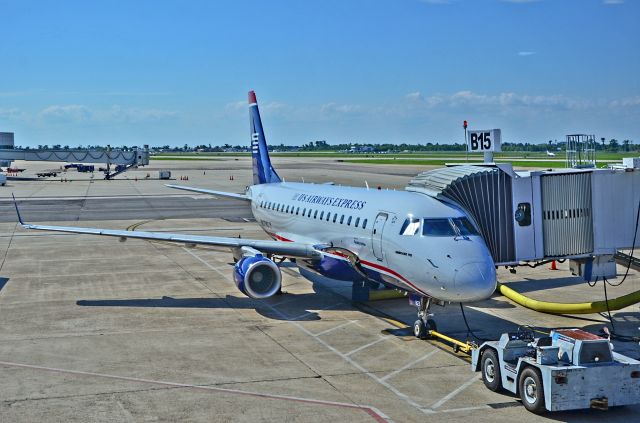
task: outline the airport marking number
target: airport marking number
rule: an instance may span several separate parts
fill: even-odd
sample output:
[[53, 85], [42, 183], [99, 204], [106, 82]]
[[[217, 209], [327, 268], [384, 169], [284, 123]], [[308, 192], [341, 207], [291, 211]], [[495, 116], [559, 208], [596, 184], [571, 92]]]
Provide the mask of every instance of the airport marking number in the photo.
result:
[[491, 149], [492, 142], [491, 141], [491, 134], [490, 130], [485, 132], [478, 132], [480, 133], [472, 132], [470, 134], [470, 144], [471, 150], [487, 150]]

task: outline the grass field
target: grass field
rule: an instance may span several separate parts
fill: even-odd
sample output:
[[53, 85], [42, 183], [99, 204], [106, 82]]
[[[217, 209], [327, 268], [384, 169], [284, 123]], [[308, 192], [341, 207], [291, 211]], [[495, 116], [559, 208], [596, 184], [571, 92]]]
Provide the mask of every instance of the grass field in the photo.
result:
[[[474, 160], [470, 160], [466, 162], [463, 157], [462, 160], [425, 159], [389, 159], [349, 160], [343, 160], [343, 162], [350, 163], [377, 165], [383, 164], [400, 165], [429, 166], [443, 166], [447, 163], [455, 163], [482, 164], [482, 161]], [[495, 162], [500, 163], [511, 163], [513, 167], [519, 167], [523, 168], [527, 167], [540, 168], [565, 168], [565, 161], [544, 161], [540, 160], [536, 161], [516, 160], [506, 160], [502, 159]]]
[[[354, 160], [358, 160], [370, 158], [382, 160], [405, 159], [420, 160], [418, 159], [433, 160], [446, 157], [466, 158], [466, 152], [454, 151], [424, 152], [383, 154], [345, 153], [333, 151], [326, 152], [272, 152], [269, 156], [276, 157], [312, 157], [335, 158], [345, 158]], [[245, 157], [250, 156], [250, 153], [215, 153], [178, 152], [174, 153], [157, 153], [150, 157], [155, 160], [203, 160], [230, 157]], [[550, 158], [543, 152], [522, 152], [510, 151], [506, 152], [495, 153], [495, 158], [499, 160], [502, 159], [526, 161], [529, 159], [539, 159]], [[624, 157], [631, 157], [639, 155], [633, 152], [621, 153], [601, 152], [596, 155], [597, 161], [619, 161]], [[469, 160], [482, 160], [482, 154], [468, 154]], [[557, 152], [557, 155], [552, 159], [559, 160], [564, 160], [565, 155], [564, 152]]]

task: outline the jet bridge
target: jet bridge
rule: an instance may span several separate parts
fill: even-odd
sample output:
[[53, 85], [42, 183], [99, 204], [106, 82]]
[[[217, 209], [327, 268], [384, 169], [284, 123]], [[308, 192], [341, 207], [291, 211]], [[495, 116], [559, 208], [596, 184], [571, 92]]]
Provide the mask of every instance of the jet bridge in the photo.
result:
[[640, 244], [640, 237], [635, 237], [638, 208], [640, 204], [640, 168], [614, 169], [569, 169], [516, 172], [507, 164], [491, 165], [462, 165], [427, 171], [416, 176], [406, 188], [457, 206], [466, 212], [477, 224], [497, 265], [515, 265], [525, 261], [536, 261], [567, 258], [571, 260], [572, 270], [586, 279], [615, 275], [615, 252], [621, 249], [631, 248]]
[[[149, 153], [148, 144], [141, 148], [137, 148], [127, 151], [117, 149], [99, 150], [50, 149], [42, 150], [8, 149], [6, 148], [0, 149], [0, 164], [7, 166], [12, 162], [16, 160], [33, 161], [46, 161], [76, 163], [87, 163], [106, 164], [105, 179], [109, 179], [126, 170], [133, 167], [144, 166], [149, 164]], [[116, 167], [116, 171], [112, 172], [112, 166]]]

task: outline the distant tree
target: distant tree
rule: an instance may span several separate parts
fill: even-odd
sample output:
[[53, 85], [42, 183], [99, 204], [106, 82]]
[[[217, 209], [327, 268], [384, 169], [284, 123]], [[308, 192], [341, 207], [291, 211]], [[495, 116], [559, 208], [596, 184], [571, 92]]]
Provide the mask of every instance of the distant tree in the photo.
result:
[[619, 147], [619, 144], [617, 139], [613, 138], [609, 141], [609, 150], [612, 151], [617, 151]]

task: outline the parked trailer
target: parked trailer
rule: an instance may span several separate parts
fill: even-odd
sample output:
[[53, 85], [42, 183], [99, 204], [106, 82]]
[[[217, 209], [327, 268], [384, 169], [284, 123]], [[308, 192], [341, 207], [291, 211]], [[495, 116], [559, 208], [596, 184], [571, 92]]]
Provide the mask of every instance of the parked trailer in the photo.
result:
[[80, 172], [94, 172], [95, 170], [95, 166], [93, 165], [85, 165], [79, 164], [81, 165], [77, 165], [77, 171]]
[[502, 334], [500, 340], [486, 342], [472, 352], [472, 371], [481, 371], [484, 384], [492, 391], [506, 390], [520, 396], [525, 407], [535, 413], [589, 408], [606, 409], [611, 406], [631, 405], [640, 403], [640, 362], [613, 351], [609, 340], [578, 329], [559, 329], [551, 331], [550, 336], [534, 339], [533, 332], [528, 330]]
[[47, 171], [49, 172], [40, 172], [36, 174], [39, 177], [55, 177], [57, 176], [57, 172], [51, 171]]

